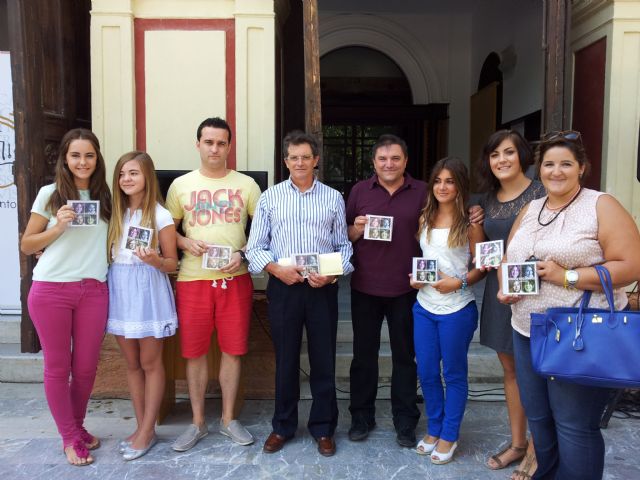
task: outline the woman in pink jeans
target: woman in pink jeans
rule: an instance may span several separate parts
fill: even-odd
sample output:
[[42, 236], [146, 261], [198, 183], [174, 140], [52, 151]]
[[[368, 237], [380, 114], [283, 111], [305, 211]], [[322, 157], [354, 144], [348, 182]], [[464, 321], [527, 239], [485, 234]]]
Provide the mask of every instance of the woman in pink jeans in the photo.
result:
[[41, 188], [33, 205], [30, 218], [22, 238], [21, 249], [26, 255], [45, 250], [33, 271], [33, 282], [28, 298], [28, 308], [42, 345], [44, 357], [44, 387], [49, 407], [63, 441], [63, 449], [69, 463], [76, 466], [90, 465], [94, 460], [88, 451], [100, 446], [99, 439], [88, 433], [83, 426], [88, 401], [95, 379], [101, 344], [104, 334], [108, 311], [107, 264], [106, 242], [108, 222], [111, 215], [111, 197], [105, 177], [105, 165], [96, 136], [87, 129], [72, 129], [62, 138], [56, 167], [54, 183]]

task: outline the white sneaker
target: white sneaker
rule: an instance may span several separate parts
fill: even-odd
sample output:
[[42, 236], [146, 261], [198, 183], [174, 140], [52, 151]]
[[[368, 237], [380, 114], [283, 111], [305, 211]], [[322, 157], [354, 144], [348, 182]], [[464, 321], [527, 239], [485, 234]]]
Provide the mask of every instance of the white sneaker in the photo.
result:
[[187, 428], [175, 441], [172, 446], [173, 451], [183, 452], [188, 450], [197, 444], [199, 440], [209, 434], [206, 423], [201, 428], [191, 423]]
[[241, 445], [249, 445], [254, 442], [254, 438], [248, 430], [237, 420], [233, 420], [225, 427], [222, 419], [220, 419], [219, 430], [220, 433], [231, 438], [235, 442]]

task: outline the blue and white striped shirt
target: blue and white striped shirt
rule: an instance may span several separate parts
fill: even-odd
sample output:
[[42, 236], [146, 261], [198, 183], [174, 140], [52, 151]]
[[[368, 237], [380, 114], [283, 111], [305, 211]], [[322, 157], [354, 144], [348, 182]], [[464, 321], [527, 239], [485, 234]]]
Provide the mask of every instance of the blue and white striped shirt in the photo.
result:
[[249, 261], [249, 271], [254, 274], [262, 271], [269, 262], [276, 262], [281, 258], [290, 257], [296, 253], [327, 253], [340, 252], [344, 274], [352, 273], [353, 269], [350, 260], [353, 252], [351, 243], [348, 239], [344, 202], [339, 192], [315, 179], [311, 188], [303, 193], [288, 179], [268, 189], [260, 196], [252, 222], [246, 253]]

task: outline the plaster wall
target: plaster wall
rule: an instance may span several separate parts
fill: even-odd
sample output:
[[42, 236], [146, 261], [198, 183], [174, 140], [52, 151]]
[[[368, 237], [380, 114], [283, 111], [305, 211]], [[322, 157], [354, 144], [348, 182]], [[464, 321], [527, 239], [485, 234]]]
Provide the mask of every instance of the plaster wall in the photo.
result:
[[[199, 158], [194, 146], [196, 139], [196, 127], [202, 119], [212, 116], [226, 117], [225, 72], [225, 32], [216, 30], [188, 31], [159, 30], [145, 33], [145, 76], [146, 150], [154, 160], [157, 169], [195, 168], [199, 166]], [[207, 45], [207, 57], [211, 61], [203, 61], [202, 45]]]
[[500, 53], [511, 45], [517, 57], [515, 67], [504, 75], [502, 122], [512, 120], [541, 109], [543, 99], [543, 58], [541, 48], [542, 22], [542, 3], [534, 0], [493, 0], [482, 2], [465, 2], [445, 6], [437, 2], [410, 2], [403, 13], [386, 8], [380, 3], [359, 2], [361, 10], [337, 10], [338, 2], [331, 1], [326, 4], [336, 10], [320, 10], [320, 50], [322, 54], [344, 46], [357, 45], [378, 49], [394, 60], [407, 76], [412, 90], [414, 105], [440, 102], [449, 104], [449, 129], [448, 152], [467, 161], [469, 157], [469, 108], [471, 95], [475, 93], [482, 64], [487, 55], [493, 51]]
[[515, 65], [503, 72], [503, 97], [502, 118], [497, 120], [502, 124], [529, 114], [542, 108], [544, 92], [544, 66], [542, 44], [542, 27], [543, 19], [542, 2], [533, 0], [494, 0], [476, 5], [473, 13], [471, 51], [471, 74], [469, 78], [471, 92], [477, 91], [478, 82], [483, 63], [491, 52], [497, 52], [503, 61], [510, 50], [515, 56]]
[[[225, 116], [235, 127], [230, 167], [245, 170], [266, 170], [273, 182], [275, 115], [275, 100], [274, 3], [266, 0], [180, 0], [92, 0], [91, 37], [92, 115], [93, 128], [103, 144], [109, 175], [119, 156], [135, 148], [146, 147], [160, 169], [197, 169], [199, 160], [194, 148], [196, 128], [202, 119], [211, 116]], [[136, 50], [134, 22], [136, 18], [179, 23], [176, 27], [151, 29], [143, 32], [144, 60], [143, 64], [144, 84], [136, 89]], [[215, 19], [232, 23], [230, 36], [215, 28], [201, 28], [203, 21]], [[235, 43], [235, 51], [225, 53], [230, 37]], [[143, 113], [145, 131], [140, 133], [140, 117]], [[231, 85], [225, 80], [230, 74], [232, 79]]]
[[470, 62], [469, 50], [471, 21], [470, 14], [457, 11], [438, 11], [422, 14], [372, 13], [358, 13], [321, 10], [319, 19], [320, 45], [321, 55], [345, 46], [360, 46], [372, 48], [384, 53], [397, 63], [409, 82], [412, 92], [414, 104], [449, 103], [449, 154], [458, 156], [462, 159], [468, 160], [469, 99], [470, 93], [468, 81]]

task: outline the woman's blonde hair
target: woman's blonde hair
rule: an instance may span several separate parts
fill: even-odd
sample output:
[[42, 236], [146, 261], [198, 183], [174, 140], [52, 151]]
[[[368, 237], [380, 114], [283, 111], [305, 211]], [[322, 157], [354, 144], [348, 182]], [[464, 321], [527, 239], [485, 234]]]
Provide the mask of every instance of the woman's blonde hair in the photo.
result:
[[[121, 156], [114, 169], [112, 189], [113, 194], [112, 215], [108, 232], [108, 253], [109, 263], [117, 254], [123, 231], [123, 223], [124, 215], [128, 207], [127, 195], [120, 189], [119, 182], [121, 170], [126, 163], [133, 160], [137, 161], [140, 166], [141, 172], [145, 180], [145, 192], [141, 206], [142, 214], [140, 226], [154, 229], [154, 233], [151, 239], [151, 248], [158, 248], [158, 235], [156, 223], [156, 203], [163, 204], [152, 158], [146, 152], [138, 151], [132, 151]], [[131, 217], [135, 212], [130, 212]]]
[[445, 169], [450, 172], [455, 184], [457, 192], [455, 203], [455, 216], [451, 227], [449, 233], [447, 244], [449, 248], [462, 247], [468, 243], [468, 229], [469, 223], [467, 209], [469, 194], [469, 177], [466, 165], [460, 159], [453, 157], [447, 157], [438, 161], [433, 167], [428, 184], [427, 197], [426, 202], [419, 219], [418, 239], [424, 229], [426, 229], [427, 239], [430, 239], [430, 233], [434, 226], [439, 204], [433, 192], [435, 181], [439, 174]]

